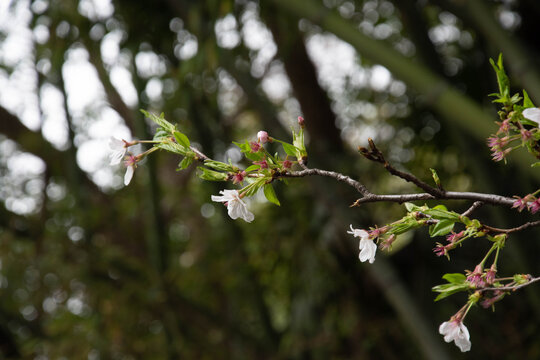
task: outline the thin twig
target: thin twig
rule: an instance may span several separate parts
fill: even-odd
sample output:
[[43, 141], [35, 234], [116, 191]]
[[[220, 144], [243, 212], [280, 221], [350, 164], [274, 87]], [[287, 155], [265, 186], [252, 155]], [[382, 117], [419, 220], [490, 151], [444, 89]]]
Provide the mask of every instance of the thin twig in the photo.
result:
[[532, 222], [528, 222], [520, 226], [513, 228], [507, 229], [503, 229], [492, 227], [485, 225], [483, 225], [483, 227], [491, 232], [505, 233], [507, 234], [524, 230], [528, 228], [533, 227], [540, 226], [540, 221], [536, 221]]
[[517, 285], [510, 286], [494, 287], [480, 289], [478, 290], [482, 292], [489, 291], [515, 291], [522, 288], [532, 284], [533, 283], [540, 281], [540, 277], [535, 277], [537, 278], [531, 278], [525, 283]]
[[385, 160], [384, 156], [380, 150], [376, 146], [371, 138], [369, 138], [368, 141], [370, 149], [359, 147], [359, 152], [365, 157], [369, 160], [377, 162], [383, 164], [384, 168], [391, 174], [414, 184], [426, 192], [438, 198], [445, 192], [441, 189], [433, 187], [409, 173], [398, 170], [392, 166], [389, 162]]
[[461, 216], [466, 217], [470, 216], [475, 210], [481, 207], [481, 206], [485, 204], [481, 201], [477, 201], [473, 203], [471, 207], [461, 214]]

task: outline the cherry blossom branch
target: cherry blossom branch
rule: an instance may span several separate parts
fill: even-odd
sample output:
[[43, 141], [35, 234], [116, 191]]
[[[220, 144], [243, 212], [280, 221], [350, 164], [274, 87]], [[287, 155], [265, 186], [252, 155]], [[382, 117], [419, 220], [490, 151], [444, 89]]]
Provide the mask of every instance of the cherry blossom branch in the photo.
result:
[[[302, 177], [315, 175], [329, 177], [345, 183], [354, 188], [364, 196], [356, 201], [351, 207], [359, 206], [364, 203], [377, 202], [393, 202], [402, 203], [410, 201], [439, 199], [444, 200], [473, 200], [478, 202], [489, 203], [495, 205], [499, 205], [512, 206], [515, 201], [514, 198], [507, 197], [491, 194], [471, 192], [464, 192], [444, 191], [433, 188], [432, 189], [437, 190], [437, 195], [426, 193], [405, 194], [397, 195], [380, 195], [372, 193], [362, 183], [340, 173], [314, 168], [306, 168], [306, 170], [291, 172], [284, 172], [276, 173], [275, 177]], [[407, 174], [413, 178], [413, 175]], [[476, 209], [479, 205], [473, 209]]]

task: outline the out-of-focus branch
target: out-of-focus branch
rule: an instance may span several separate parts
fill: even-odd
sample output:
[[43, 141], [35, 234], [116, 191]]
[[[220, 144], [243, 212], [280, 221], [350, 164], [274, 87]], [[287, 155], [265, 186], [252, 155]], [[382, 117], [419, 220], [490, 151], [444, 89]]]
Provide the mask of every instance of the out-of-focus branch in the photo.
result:
[[134, 124], [135, 120], [133, 110], [128, 107], [112, 83], [103, 63], [101, 56], [101, 52], [99, 44], [92, 41], [86, 37], [84, 37], [85, 45], [88, 49], [90, 62], [93, 64], [98, 74], [99, 78], [102, 83], [110, 105], [124, 120], [126, 125], [133, 134], [134, 131]]
[[275, 8], [270, 4], [266, 4], [261, 10], [261, 14], [272, 33], [275, 42], [277, 46], [278, 56], [283, 62], [286, 73], [290, 80], [294, 95], [298, 101], [305, 117], [310, 120], [306, 125], [307, 131], [313, 138], [319, 140], [313, 142], [312, 146], [317, 153], [343, 153], [343, 147], [340, 132], [336, 125], [336, 117], [331, 107], [330, 101], [325, 91], [319, 83], [315, 66], [309, 57], [306, 48], [303, 35], [298, 28], [298, 20], [286, 14], [282, 16], [275, 16]]
[[483, 35], [492, 45], [496, 49], [504, 54], [505, 59], [508, 64], [513, 77], [519, 81], [522, 85], [536, 101], [540, 101], [540, 74], [533, 59], [519, 39], [506, 30], [497, 22], [495, 13], [488, 3], [482, 0], [471, 0], [465, 1], [449, 0], [440, 0], [436, 2], [449, 10], [458, 12], [461, 18], [468, 20], [467, 24]]
[[23, 149], [43, 159], [47, 163], [55, 161], [63, 157], [63, 152], [56, 149], [48, 142], [44, 139], [40, 133], [32, 131], [23, 125], [20, 121], [18, 117], [14, 115], [4, 108], [0, 106], [0, 133], [19, 144]]
[[331, 32], [350, 44], [363, 56], [388, 68], [396, 77], [401, 79], [428, 98], [426, 104], [436, 110], [446, 118], [450, 124], [457, 125], [483, 142], [485, 138], [492, 130], [490, 125], [492, 121], [491, 116], [482, 110], [480, 106], [452, 86], [441, 77], [432, 72], [424, 66], [415, 62], [396, 51], [390, 45], [367, 36], [358, 30], [358, 26], [353, 21], [347, 20], [334, 11], [329, 10], [320, 2], [313, 0], [296, 1], [284, 0], [272, 0], [278, 7], [299, 17], [307, 19], [320, 26], [323, 30]]

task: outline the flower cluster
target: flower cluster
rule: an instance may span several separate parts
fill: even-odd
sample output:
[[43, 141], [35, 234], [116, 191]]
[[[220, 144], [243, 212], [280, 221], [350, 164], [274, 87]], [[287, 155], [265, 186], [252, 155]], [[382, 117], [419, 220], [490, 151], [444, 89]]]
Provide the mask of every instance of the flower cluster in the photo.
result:
[[[159, 126], [153, 140], [127, 142], [111, 137], [109, 141], [111, 165], [118, 165], [123, 159], [126, 170], [123, 183], [127, 186], [131, 181], [139, 162], [146, 156], [152, 152], [161, 149], [183, 156], [183, 160], [179, 163], [178, 170], [186, 169], [195, 159], [205, 164], [197, 168], [202, 172], [198, 176], [205, 180], [216, 181], [231, 181], [235, 185], [244, 186], [238, 190], [224, 190], [220, 191], [221, 196], [211, 196], [212, 201], [221, 202], [227, 206], [229, 216], [233, 219], [241, 218], [247, 222], [254, 221], [254, 215], [248, 209], [244, 198], [252, 196], [260, 190], [264, 190], [265, 197], [274, 204], [280, 205], [271, 183], [276, 180], [282, 180], [284, 175], [288, 173], [295, 163], [305, 164], [307, 160], [307, 154], [304, 143], [304, 129], [305, 122], [303, 118], [298, 118], [300, 129], [298, 133], [293, 130], [293, 144], [272, 138], [267, 132], [262, 130], [257, 132], [257, 140], [243, 143], [235, 143], [247, 159], [251, 161], [251, 165], [244, 169], [234, 165], [230, 162], [226, 163], [213, 160], [191, 146], [189, 138], [163, 117], [142, 111], [146, 116]], [[271, 155], [263, 145], [274, 142], [281, 144], [286, 155], [284, 159], [277, 154]], [[128, 151], [129, 147], [140, 143], [149, 143], [153, 145], [150, 149], [136, 156]]]
[[521, 198], [517, 196], [514, 196], [516, 199], [513, 204], [512, 208], [517, 208], [519, 212], [520, 212], [526, 208], [533, 214], [534, 214], [540, 210], [540, 198], [536, 198], [535, 193], [533, 194], [529, 194]]
[[[535, 151], [533, 146], [536, 142], [539, 135], [540, 137], [538, 126], [540, 122], [540, 109], [532, 107], [533, 108], [525, 108], [520, 115], [519, 111], [515, 111], [508, 113], [508, 117], [499, 123], [499, 128], [495, 135], [490, 136], [487, 140], [487, 144], [491, 151], [493, 161], [500, 161], [505, 160], [507, 155], [513, 150], [522, 146], [528, 146], [529, 150], [538, 155], [538, 151]], [[521, 142], [516, 146], [508, 146], [515, 141]]]
[[443, 245], [443, 244], [436, 242], [436, 246], [433, 250], [434, 253], [439, 257], [445, 255], [448, 259], [449, 257], [449, 251], [455, 248], [459, 244], [460, 240], [464, 239], [465, 235], [465, 231], [463, 229], [462, 231], [458, 233], [452, 232], [446, 236], [446, 239], [448, 243], [447, 245]]

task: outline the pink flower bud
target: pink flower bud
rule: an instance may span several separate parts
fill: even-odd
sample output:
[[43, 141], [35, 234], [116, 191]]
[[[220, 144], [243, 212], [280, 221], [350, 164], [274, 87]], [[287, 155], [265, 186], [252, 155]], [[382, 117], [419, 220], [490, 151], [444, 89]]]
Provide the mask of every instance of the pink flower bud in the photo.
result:
[[260, 169], [266, 169], [268, 168], [268, 164], [266, 160], [262, 160], [261, 161], [257, 161], [253, 162], [254, 165], [258, 165], [262, 168]]
[[251, 142], [249, 143], [252, 154], [253, 153], [259, 152], [258, 151], [260, 150], [261, 146], [259, 143], [255, 142]]
[[241, 183], [244, 179], [245, 175], [246, 177], [246, 173], [244, 170], [233, 175], [233, 183], [236, 184]]
[[259, 131], [257, 134], [258, 141], [263, 144], [267, 143], [269, 140], [269, 136], [267, 132], [265, 131]]
[[482, 279], [483, 273], [483, 269], [481, 265], [477, 265], [474, 270], [473, 272], [468, 271], [467, 282], [473, 286], [475, 288], [481, 288], [485, 287], [486, 284], [483, 278]]
[[528, 208], [531, 213], [534, 214], [540, 210], [540, 199], [536, 199], [536, 200], [528, 204]]
[[288, 169], [292, 167], [292, 162], [289, 160], [284, 160], [282, 164], [284, 168]]
[[298, 123], [301, 128], [304, 128], [305, 124], [305, 121], [303, 117], [299, 116], [298, 119]]

